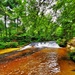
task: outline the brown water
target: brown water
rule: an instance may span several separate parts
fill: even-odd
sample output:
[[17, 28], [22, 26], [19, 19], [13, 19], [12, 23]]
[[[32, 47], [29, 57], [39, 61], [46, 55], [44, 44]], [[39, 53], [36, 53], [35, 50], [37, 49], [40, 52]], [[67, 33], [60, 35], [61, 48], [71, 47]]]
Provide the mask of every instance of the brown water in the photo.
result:
[[18, 51], [20, 52], [16, 51], [6, 54], [0, 55], [0, 75], [75, 75], [75, 63], [67, 59], [67, 55], [66, 48], [55, 49], [51, 48], [50, 50], [50, 48], [46, 48], [40, 49], [32, 48], [34, 49], [29, 49], [22, 51]]

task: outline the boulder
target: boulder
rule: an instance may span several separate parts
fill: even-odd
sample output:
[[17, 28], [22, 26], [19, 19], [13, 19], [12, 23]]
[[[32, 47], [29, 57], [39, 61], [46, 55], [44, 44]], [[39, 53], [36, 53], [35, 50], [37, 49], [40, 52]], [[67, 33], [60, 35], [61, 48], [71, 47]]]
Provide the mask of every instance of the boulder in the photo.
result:
[[67, 44], [67, 50], [70, 52], [75, 52], [75, 37], [73, 37]]

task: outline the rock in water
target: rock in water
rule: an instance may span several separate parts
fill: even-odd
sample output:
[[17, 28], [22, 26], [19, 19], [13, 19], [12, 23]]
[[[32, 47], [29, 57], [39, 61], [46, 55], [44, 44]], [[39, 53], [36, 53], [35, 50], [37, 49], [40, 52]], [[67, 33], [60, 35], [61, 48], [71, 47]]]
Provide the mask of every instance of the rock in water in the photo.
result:
[[33, 48], [31, 47], [38, 48], [45, 48], [43, 47], [52, 48], [60, 48], [60, 46], [54, 41], [51, 41], [47, 42], [40, 42], [30, 43], [29, 45], [25, 46], [22, 48], [20, 49], [23, 50], [29, 48]]

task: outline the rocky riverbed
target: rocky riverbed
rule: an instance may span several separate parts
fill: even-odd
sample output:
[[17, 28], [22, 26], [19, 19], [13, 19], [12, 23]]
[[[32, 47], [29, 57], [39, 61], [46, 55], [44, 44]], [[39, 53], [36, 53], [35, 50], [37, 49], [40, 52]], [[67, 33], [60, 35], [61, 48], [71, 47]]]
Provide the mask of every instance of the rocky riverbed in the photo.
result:
[[71, 61], [67, 58], [67, 53], [66, 48], [40, 48], [42, 49], [36, 48], [32, 48], [28, 49], [20, 51], [15, 51], [3, 54], [0, 55], [0, 75], [75, 75], [75, 63]]

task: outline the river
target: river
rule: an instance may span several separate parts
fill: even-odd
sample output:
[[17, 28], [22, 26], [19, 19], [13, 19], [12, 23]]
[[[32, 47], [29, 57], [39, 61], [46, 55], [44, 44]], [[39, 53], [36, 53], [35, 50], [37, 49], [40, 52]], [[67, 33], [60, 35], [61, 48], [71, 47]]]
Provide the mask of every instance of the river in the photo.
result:
[[71, 61], [67, 58], [67, 53], [66, 48], [39, 48], [41, 49], [37, 48], [30, 48], [32, 49], [28, 49], [20, 51], [15, 51], [4, 54], [1, 54], [0, 57], [0, 75], [75, 75], [75, 63]]

